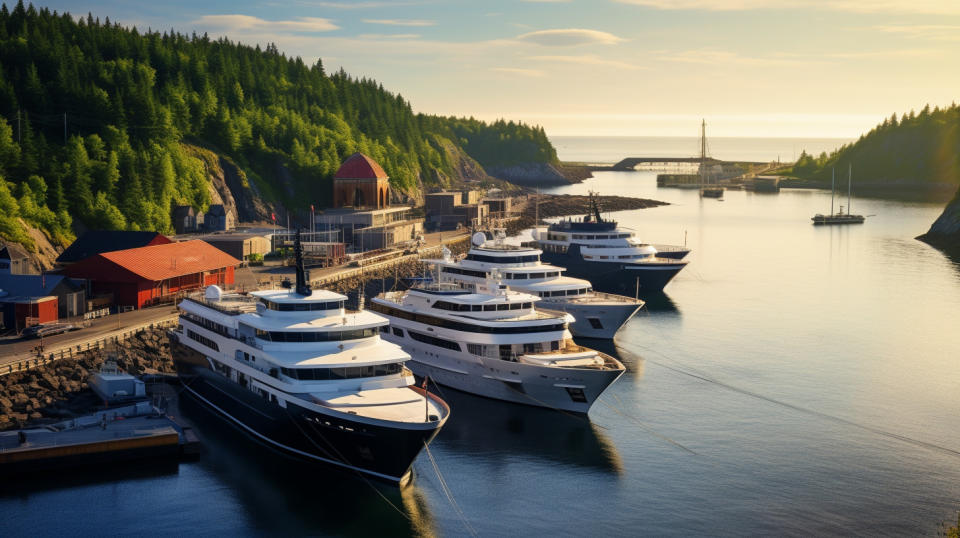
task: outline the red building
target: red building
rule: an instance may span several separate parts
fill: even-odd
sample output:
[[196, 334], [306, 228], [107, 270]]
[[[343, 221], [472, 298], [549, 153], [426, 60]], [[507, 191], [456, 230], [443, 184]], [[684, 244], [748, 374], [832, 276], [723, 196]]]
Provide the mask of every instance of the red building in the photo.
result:
[[389, 178], [381, 166], [371, 158], [359, 152], [354, 154], [345, 160], [334, 176], [333, 197], [333, 208], [352, 207], [356, 209], [381, 209], [389, 206], [390, 189], [389, 184]]
[[140, 308], [172, 299], [182, 292], [210, 285], [230, 286], [234, 281], [234, 269], [241, 261], [203, 241], [195, 240], [97, 254], [67, 267], [63, 272], [69, 276], [91, 280], [93, 295], [112, 293], [118, 308], [127, 307]]
[[11, 302], [14, 309], [14, 323], [11, 328], [15, 328], [21, 330], [29, 326], [50, 322], [54, 322], [58, 320], [58, 301], [57, 297], [51, 296], [43, 297], [29, 297], [17, 298]]

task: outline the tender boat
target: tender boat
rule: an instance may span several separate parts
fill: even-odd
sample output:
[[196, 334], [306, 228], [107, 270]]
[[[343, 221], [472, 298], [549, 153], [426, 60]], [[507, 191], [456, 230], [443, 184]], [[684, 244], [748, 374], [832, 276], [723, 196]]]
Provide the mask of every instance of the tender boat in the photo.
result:
[[445, 401], [417, 386], [412, 372], [404, 366], [411, 357], [396, 345], [380, 339], [389, 321], [370, 311], [346, 312], [345, 296], [327, 291], [312, 291], [306, 282], [298, 233], [295, 243], [297, 276], [296, 289], [260, 291], [244, 294], [226, 294], [214, 285], [179, 302], [180, 324], [169, 336], [175, 364], [185, 390], [257, 440], [295, 458], [339, 467], [401, 485], [410, 479], [413, 460], [438, 432], [451, 413]]
[[456, 283], [468, 288], [485, 282], [490, 278], [499, 279], [511, 289], [540, 297], [539, 305], [544, 308], [566, 312], [573, 315], [574, 321], [570, 323], [569, 329], [574, 336], [581, 337], [610, 339], [644, 305], [643, 301], [625, 296], [594, 291], [592, 284], [586, 280], [564, 276], [564, 268], [540, 262], [541, 250], [530, 247], [523, 247], [506, 243], [503, 230], [496, 230], [494, 240], [488, 241], [483, 233], [475, 234], [472, 247], [463, 259], [457, 260], [452, 257], [449, 250], [444, 249], [442, 259], [424, 261], [435, 266], [439, 281]]
[[605, 389], [624, 372], [624, 366], [611, 356], [575, 344], [567, 327], [574, 320], [569, 313], [537, 310], [534, 305], [541, 298], [528, 294], [509, 290], [505, 284], [491, 279], [473, 291], [448, 283], [436, 283], [400, 292], [388, 292], [373, 298], [369, 308], [390, 319], [390, 327], [384, 338], [400, 345], [414, 357], [409, 366], [416, 374], [462, 391], [500, 400], [585, 414]]

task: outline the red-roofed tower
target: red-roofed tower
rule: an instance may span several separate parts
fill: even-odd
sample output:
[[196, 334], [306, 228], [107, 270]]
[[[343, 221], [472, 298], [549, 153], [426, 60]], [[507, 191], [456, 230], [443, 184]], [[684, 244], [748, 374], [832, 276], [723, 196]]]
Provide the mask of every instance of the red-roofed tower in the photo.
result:
[[345, 160], [334, 176], [333, 197], [333, 207], [338, 208], [348, 207], [378, 209], [388, 207], [390, 193], [389, 178], [381, 166], [375, 161], [362, 153], [357, 152]]

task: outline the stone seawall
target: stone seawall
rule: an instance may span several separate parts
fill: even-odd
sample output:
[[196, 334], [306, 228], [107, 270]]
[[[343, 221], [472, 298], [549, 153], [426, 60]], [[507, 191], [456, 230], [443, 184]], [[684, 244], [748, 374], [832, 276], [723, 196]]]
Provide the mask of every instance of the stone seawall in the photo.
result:
[[[0, 378], [0, 430], [24, 426], [29, 422], [47, 420], [56, 421], [85, 414], [99, 403], [87, 384], [87, 378], [92, 373], [98, 371], [105, 358], [104, 350], [91, 350], [74, 359], [63, 359], [26, 371], [13, 373]], [[166, 329], [146, 330], [120, 343], [117, 349], [117, 363], [124, 370], [133, 375], [149, 373], [173, 373], [173, 369]]]

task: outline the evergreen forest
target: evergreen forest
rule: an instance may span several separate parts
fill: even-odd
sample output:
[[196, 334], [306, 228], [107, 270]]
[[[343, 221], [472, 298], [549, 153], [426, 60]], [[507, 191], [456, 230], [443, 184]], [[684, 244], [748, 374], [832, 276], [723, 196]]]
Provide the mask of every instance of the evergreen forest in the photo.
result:
[[353, 77], [342, 71], [327, 73], [319, 60], [312, 66], [282, 53], [273, 45], [251, 47], [222, 39], [173, 32], [141, 31], [89, 15], [82, 18], [20, 3], [0, 8], [0, 237], [35, 248], [24, 222], [43, 231], [56, 246], [69, 243], [80, 222], [85, 228], [172, 231], [170, 216], [173, 205], [190, 205], [203, 212], [211, 202], [208, 172], [202, 153], [210, 151], [233, 161], [264, 199], [294, 210], [329, 201], [331, 178], [345, 157], [360, 150], [378, 161], [390, 176], [393, 188], [409, 195], [425, 184], [456, 176], [455, 162], [447, 148], [458, 148], [485, 166], [557, 161], [556, 153], [542, 128], [501, 120], [494, 123], [413, 113], [409, 102], [370, 79]]
[[831, 178], [831, 170], [835, 170], [838, 180], [847, 176], [848, 165], [852, 165], [854, 181], [872, 184], [900, 184], [905, 187], [926, 183], [960, 183], [960, 107], [954, 104], [946, 108], [925, 106], [919, 113], [911, 111], [898, 118], [895, 113], [853, 143], [844, 145], [830, 154], [825, 153], [815, 156], [802, 152], [792, 170], [792, 175], [806, 179], [814, 179], [829, 183]]

